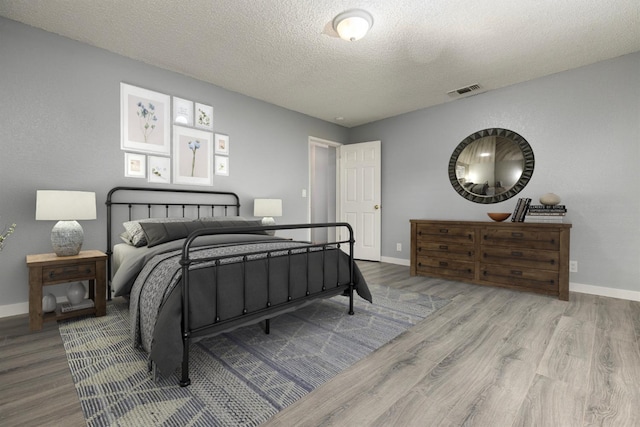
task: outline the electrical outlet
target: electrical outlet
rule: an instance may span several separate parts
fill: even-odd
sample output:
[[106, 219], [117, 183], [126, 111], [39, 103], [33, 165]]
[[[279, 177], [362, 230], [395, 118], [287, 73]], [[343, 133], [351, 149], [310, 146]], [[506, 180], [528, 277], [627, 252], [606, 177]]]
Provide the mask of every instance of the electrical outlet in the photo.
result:
[[401, 243], [397, 243], [396, 246], [396, 250], [399, 252], [403, 251], [402, 250], [402, 245]]
[[569, 270], [570, 272], [577, 273], [578, 271], [578, 261], [569, 261]]

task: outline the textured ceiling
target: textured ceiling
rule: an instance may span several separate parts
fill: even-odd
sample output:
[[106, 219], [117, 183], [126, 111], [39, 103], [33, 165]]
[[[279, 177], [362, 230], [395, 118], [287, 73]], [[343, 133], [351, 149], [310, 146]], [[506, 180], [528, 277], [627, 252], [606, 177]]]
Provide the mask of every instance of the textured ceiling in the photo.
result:
[[[433, 0], [188, 0], [0, 0], [0, 15], [24, 23], [163, 68], [174, 71], [311, 116], [350, 127], [453, 100], [446, 92], [478, 82], [483, 92], [630, 53], [640, 51], [640, 0]], [[348, 42], [338, 38], [331, 26], [332, 18], [350, 8], [362, 8], [373, 14], [374, 24], [368, 36], [356, 42]]]

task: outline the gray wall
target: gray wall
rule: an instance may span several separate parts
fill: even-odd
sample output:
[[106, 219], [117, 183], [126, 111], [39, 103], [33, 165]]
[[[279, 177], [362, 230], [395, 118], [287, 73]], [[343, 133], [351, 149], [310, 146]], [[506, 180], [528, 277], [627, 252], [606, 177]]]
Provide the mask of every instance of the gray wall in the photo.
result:
[[120, 149], [120, 81], [126, 83], [214, 106], [214, 131], [230, 135], [230, 177], [215, 176], [213, 188], [240, 193], [243, 216], [252, 217], [252, 201], [254, 197], [277, 197], [283, 199], [283, 217], [277, 220], [282, 223], [307, 222], [307, 200], [301, 197], [301, 189], [306, 188], [308, 180], [308, 136], [341, 142], [347, 141], [347, 129], [244, 96], [192, 79], [8, 20], [0, 18], [0, 225], [14, 221], [19, 225], [0, 256], [0, 306], [27, 302], [28, 284], [25, 255], [52, 251], [49, 237], [53, 222], [34, 220], [36, 189], [69, 189], [95, 191], [98, 202], [98, 220], [81, 222], [85, 232], [85, 248], [106, 250], [105, 230], [106, 216], [104, 205], [107, 191], [117, 185], [157, 186], [140, 179], [124, 178], [124, 153]]
[[[533, 148], [537, 163], [531, 182], [519, 196], [536, 199], [545, 192], [556, 192], [569, 207], [568, 220], [572, 222], [572, 259], [579, 260], [579, 272], [571, 275], [572, 282], [639, 291], [640, 255], [640, 203], [634, 191], [640, 177], [640, 52], [627, 56], [392, 118], [349, 130], [228, 91], [212, 85], [0, 18], [0, 226], [14, 220], [19, 226], [0, 256], [0, 306], [27, 302], [27, 270], [24, 262], [26, 254], [51, 251], [49, 233], [54, 223], [34, 220], [36, 189], [70, 189], [96, 191], [98, 200], [98, 220], [83, 222], [86, 248], [106, 249], [104, 199], [109, 188], [119, 185], [149, 185], [146, 181], [124, 177], [124, 153], [119, 149], [120, 135], [119, 83], [123, 82], [215, 106], [214, 131], [231, 135], [230, 177], [214, 177], [214, 188], [239, 192], [245, 216], [251, 216], [253, 197], [282, 197], [284, 215], [278, 222], [305, 222], [308, 202], [300, 196], [308, 180], [308, 137], [355, 142], [381, 139], [383, 155], [382, 191], [383, 203], [382, 231], [383, 257], [409, 259], [409, 218], [487, 220], [487, 211], [512, 211], [516, 200], [494, 205], [476, 205], [456, 195], [448, 181], [447, 164], [452, 151], [461, 140], [477, 130], [490, 127], [510, 128], [525, 137]], [[404, 252], [396, 252], [396, 242], [403, 243]]]
[[[351, 143], [379, 139], [382, 143], [382, 256], [409, 259], [409, 218], [487, 220], [486, 211], [512, 212], [516, 201], [512, 199], [495, 205], [480, 205], [467, 201], [454, 192], [448, 180], [447, 169], [449, 159], [456, 145], [473, 132], [491, 127], [512, 129], [528, 140], [535, 154], [535, 170], [529, 184], [519, 195], [537, 201], [542, 194], [552, 192], [559, 194], [569, 210], [567, 220], [573, 224], [571, 240], [571, 260], [578, 260], [579, 272], [571, 274], [571, 282], [640, 292], [640, 201], [637, 188], [640, 178], [640, 52], [607, 61], [384, 120], [352, 129], [349, 137]], [[404, 252], [396, 252], [396, 242], [403, 243]]]

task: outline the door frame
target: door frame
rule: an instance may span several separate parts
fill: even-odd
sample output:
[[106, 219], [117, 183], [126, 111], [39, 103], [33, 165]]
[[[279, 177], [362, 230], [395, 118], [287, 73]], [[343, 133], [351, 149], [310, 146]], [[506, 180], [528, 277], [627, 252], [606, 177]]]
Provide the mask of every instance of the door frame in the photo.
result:
[[[312, 136], [308, 136], [308, 169], [307, 192], [307, 223], [310, 223], [311, 219], [311, 202], [312, 198], [311, 189], [311, 183], [313, 167], [311, 155], [312, 151], [311, 147], [314, 145], [326, 147], [331, 147], [335, 148], [337, 152], [336, 159], [336, 186], [335, 193], [336, 213], [335, 211], [336, 220], [338, 220], [340, 213], [340, 205], [341, 201], [340, 192], [340, 162], [339, 153], [340, 147], [344, 144], [337, 142]], [[311, 231], [307, 229], [307, 239], [311, 240]]]

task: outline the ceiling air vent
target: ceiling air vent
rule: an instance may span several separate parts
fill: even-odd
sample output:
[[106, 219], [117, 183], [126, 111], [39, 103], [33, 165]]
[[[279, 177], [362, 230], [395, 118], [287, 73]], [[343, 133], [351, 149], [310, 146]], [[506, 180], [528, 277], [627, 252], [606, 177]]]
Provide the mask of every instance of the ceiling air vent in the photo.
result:
[[454, 97], [467, 94], [473, 91], [479, 90], [481, 85], [477, 84], [474, 84], [454, 90], [447, 92], [448, 95]]

